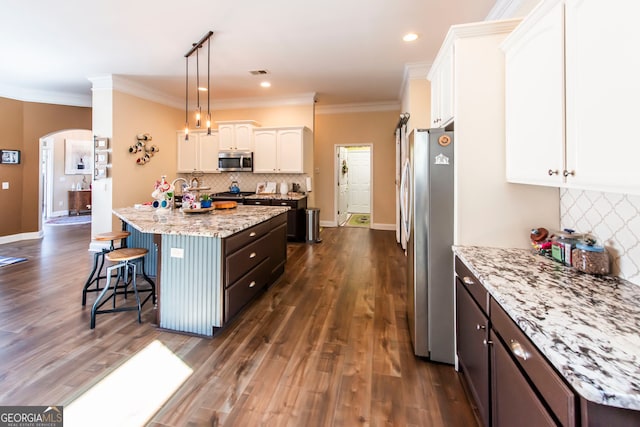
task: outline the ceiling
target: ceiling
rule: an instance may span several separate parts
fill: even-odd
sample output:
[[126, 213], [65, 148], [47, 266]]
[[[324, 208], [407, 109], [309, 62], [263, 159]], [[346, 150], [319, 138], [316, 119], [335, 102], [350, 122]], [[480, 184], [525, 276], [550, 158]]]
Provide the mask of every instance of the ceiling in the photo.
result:
[[[295, 0], [189, 0], [159, 2], [155, 0], [113, 0], [15, 1], [3, 0], [0, 21], [0, 96], [29, 101], [46, 99], [53, 103], [90, 105], [91, 87], [90, 78], [113, 75], [142, 86], [151, 93], [161, 94], [170, 105], [185, 105], [185, 53], [210, 30], [214, 32], [211, 42], [211, 95], [213, 103], [227, 100], [295, 97], [315, 93], [318, 105], [358, 104], [399, 101], [405, 71], [416, 65], [429, 68], [450, 25], [485, 20], [496, 0], [327, 0], [317, 1]], [[258, 86], [265, 76], [252, 76], [249, 70], [268, 70], [272, 87], [265, 89]], [[195, 97], [195, 55], [188, 61], [192, 76], [190, 97]], [[206, 79], [206, 45], [200, 52], [201, 78]], [[414, 43], [402, 42], [402, 35], [411, 31], [420, 35]]]

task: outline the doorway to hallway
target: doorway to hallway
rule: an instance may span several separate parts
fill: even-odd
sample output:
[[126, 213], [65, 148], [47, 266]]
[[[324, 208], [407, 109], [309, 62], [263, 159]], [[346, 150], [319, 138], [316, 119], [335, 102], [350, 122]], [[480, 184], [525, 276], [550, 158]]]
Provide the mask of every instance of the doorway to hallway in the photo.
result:
[[337, 185], [335, 193], [336, 203], [336, 217], [338, 226], [347, 226], [370, 227], [371, 221], [373, 215], [371, 199], [372, 191], [372, 144], [357, 144], [345, 145], [336, 145], [336, 161], [335, 168]]

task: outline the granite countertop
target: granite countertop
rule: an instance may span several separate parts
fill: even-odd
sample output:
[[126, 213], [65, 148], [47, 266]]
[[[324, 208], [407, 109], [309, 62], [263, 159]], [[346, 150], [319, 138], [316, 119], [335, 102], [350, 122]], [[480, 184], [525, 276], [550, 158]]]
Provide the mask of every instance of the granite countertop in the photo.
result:
[[495, 299], [546, 357], [582, 397], [597, 404], [640, 410], [640, 287], [620, 278], [591, 276], [524, 249], [504, 249], [456, 246], [452, 249], [477, 277]]
[[290, 209], [288, 206], [250, 206], [239, 205], [234, 209], [214, 210], [202, 213], [186, 213], [178, 209], [174, 210], [156, 209], [149, 206], [133, 207], [114, 209], [113, 213], [118, 217], [143, 233], [185, 235], [224, 238], [283, 213]]
[[278, 193], [258, 194], [254, 194], [243, 197], [246, 199], [266, 199], [289, 200], [300, 200], [307, 197], [307, 195], [302, 193], [294, 193], [290, 192], [285, 195]]

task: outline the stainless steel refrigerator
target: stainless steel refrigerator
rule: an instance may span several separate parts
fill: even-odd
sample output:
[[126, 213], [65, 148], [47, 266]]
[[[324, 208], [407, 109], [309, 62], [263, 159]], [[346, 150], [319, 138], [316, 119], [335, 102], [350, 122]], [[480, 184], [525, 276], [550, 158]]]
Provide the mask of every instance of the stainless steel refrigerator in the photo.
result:
[[407, 317], [415, 355], [439, 362], [454, 364], [454, 312], [453, 257], [452, 253], [454, 217], [454, 133], [440, 128], [414, 130], [408, 136], [408, 156], [403, 168], [401, 183], [401, 200], [402, 222], [407, 238]]

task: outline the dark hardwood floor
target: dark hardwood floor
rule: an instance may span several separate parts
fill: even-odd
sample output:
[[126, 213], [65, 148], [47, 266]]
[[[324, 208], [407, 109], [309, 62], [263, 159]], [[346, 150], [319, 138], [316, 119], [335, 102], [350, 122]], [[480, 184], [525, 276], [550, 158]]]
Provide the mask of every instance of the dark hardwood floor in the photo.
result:
[[[133, 425], [170, 426], [222, 425], [237, 426], [274, 425], [309, 426], [472, 426], [477, 424], [458, 375], [451, 366], [431, 363], [413, 356], [406, 321], [404, 278], [405, 258], [392, 232], [355, 228], [324, 228], [320, 244], [290, 243], [285, 275], [212, 340], [161, 331], [152, 325], [153, 309], [150, 303], [144, 308], [143, 324], [137, 324], [135, 312], [98, 315], [96, 329], [89, 330], [89, 313], [96, 294], [90, 294], [86, 308], [81, 306], [81, 290], [91, 266], [92, 254], [87, 251], [91, 225], [47, 227], [44, 239], [0, 245], [0, 255], [28, 257], [27, 262], [0, 268], [0, 405], [65, 405], [65, 425], [100, 425], [96, 420], [107, 421], [104, 425], [125, 425], [109, 418], [127, 417]], [[85, 415], [79, 410], [109, 383], [111, 387], [104, 395], [96, 395], [102, 409], [89, 409]], [[128, 405], [140, 410], [142, 419], [125, 413]], [[135, 369], [125, 369], [136, 360], [142, 360]], [[176, 381], [177, 372], [187, 372]]]

